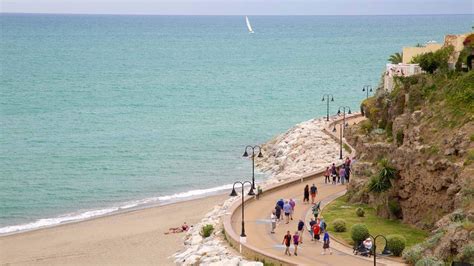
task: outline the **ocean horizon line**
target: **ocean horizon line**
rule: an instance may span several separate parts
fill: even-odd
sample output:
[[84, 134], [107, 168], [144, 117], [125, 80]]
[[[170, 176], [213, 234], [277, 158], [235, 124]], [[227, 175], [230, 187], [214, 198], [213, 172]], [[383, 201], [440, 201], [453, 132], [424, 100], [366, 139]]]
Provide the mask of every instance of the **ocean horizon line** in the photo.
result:
[[78, 16], [82, 15], [87, 16], [160, 16], [167, 17], [172, 16], [195, 17], [231, 17], [250, 16], [273, 17], [370, 17], [393, 16], [399, 17], [414, 16], [459, 16], [474, 15], [474, 13], [435, 13], [417, 14], [419, 13], [411, 14], [158, 14], [136, 13], [78, 13], [60, 12], [56, 13], [42, 12], [0, 12], [0, 15], [52, 15], [65, 16], [69, 15], [74, 16]]

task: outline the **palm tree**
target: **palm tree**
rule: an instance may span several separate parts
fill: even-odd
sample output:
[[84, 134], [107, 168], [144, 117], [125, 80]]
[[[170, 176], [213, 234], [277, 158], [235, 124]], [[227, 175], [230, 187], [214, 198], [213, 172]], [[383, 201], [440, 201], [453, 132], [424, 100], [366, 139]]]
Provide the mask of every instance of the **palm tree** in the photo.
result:
[[393, 64], [397, 64], [402, 62], [402, 53], [398, 53], [398, 52], [396, 53], [391, 55], [388, 59], [388, 61], [389, 61]]

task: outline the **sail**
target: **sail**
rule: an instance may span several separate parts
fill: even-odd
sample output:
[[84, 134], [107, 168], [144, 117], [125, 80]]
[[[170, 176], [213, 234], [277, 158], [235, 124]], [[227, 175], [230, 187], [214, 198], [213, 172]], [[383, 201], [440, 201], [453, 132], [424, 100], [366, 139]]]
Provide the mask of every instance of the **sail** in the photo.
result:
[[252, 28], [249, 20], [247, 16], [246, 17], [246, 21], [247, 27], [249, 32], [252, 33], [254, 32]]

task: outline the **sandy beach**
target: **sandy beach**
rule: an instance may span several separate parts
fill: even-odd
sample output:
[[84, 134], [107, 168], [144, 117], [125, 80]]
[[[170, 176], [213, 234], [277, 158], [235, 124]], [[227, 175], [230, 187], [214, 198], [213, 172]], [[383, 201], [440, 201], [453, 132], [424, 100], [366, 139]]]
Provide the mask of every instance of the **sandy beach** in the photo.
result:
[[228, 195], [219, 195], [162, 206], [133, 211], [60, 226], [0, 237], [0, 261], [1, 265], [103, 265], [139, 265], [149, 264], [160, 265], [174, 265], [173, 260], [167, 258], [183, 247], [183, 234], [177, 234], [163, 235], [168, 228], [179, 226], [185, 221], [189, 224], [193, 224], [197, 222], [218, 203], [226, 199]]

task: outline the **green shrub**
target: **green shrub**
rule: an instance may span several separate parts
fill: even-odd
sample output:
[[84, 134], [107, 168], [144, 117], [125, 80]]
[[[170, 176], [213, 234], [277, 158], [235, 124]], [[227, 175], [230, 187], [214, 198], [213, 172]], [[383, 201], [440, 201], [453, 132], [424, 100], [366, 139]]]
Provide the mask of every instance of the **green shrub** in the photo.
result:
[[406, 240], [403, 236], [399, 235], [388, 235], [387, 238], [387, 248], [396, 256], [401, 256], [402, 253], [405, 248], [406, 244]]
[[474, 263], [474, 244], [469, 244], [464, 247], [462, 252], [459, 257], [460, 260], [464, 262], [468, 262], [472, 264]]
[[376, 176], [372, 176], [369, 181], [367, 187], [369, 191], [369, 192], [373, 192], [380, 193], [385, 191], [392, 187], [390, 181], [388, 181], [384, 179], [380, 179], [380, 177], [375, 175]]
[[428, 248], [432, 248], [436, 246], [441, 238], [444, 236], [445, 232], [444, 230], [440, 230], [435, 233], [436, 234], [431, 235], [428, 239], [425, 240], [424, 245], [425, 246]]
[[446, 71], [448, 70], [448, 61], [449, 57], [454, 50], [454, 46], [448, 46], [433, 52], [426, 53], [415, 56], [412, 60], [412, 63], [418, 63], [423, 70], [432, 74], [437, 70]]
[[462, 211], [458, 210], [454, 211], [450, 216], [450, 220], [454, 222], [460, 222], [464, 221], [465, 217], [465, 215]]
[[354, 224], [351, 228], [351, 237], [354, 242], [358, 243], [366, 239], [369, 235], [369, 231], [366, 225], [364, 224]]
[[425, 257], [423, 258], [422, 258], [416, 262], [415, 266], [444, 266], [444, 263], [438, 260], [437, 258], [433, 257]]
[[364, 217], [365, 213], [364, 209], [360, 207], [356, 209], [356, 215], [359, 217]]
[[404, 251], [402, 256], [406, 261], [408, 263], [411, 265], [415, 265], [417, 261], [418, 261], [422, 258], [423, 254], [423, 249], [421, 245], [420, 244], [416, 244], [418, 245], [413, 246], [409, 249]]
[[368, 185], [368, 189], [370, 192], [374, 192], [378, 193], [383, 192], [391, 188], [393, 186], [392, 185], [390, 180], [398, 178], [398, 173], [397, 171], [390, 163], [387, 158], [382, 158], [379, 162], [378, 164], [380, 169], [379, 173], [377, 176], [373, 176], [369, 181]]
[[345, 220], [341, 219], [335, 219], [333, 222], [334, 231], [337, 232], [345, 232], [346, 230], [346, 224]]
[[392, 199], [388, 201], [388, 207], [391, 214], [398, 218], [399, 217], [400, 217], [402, 213], [401, 211], [401, 207], [399, 201], [394, 199]]
[[373, 128], [371, 121], [369, 120], [365, 120], [360, 123], [360, 128], [363, 133], [367, 135], [372, 131], [372, 126]]
[[205, 238], [209, 237], [212, 233], [214, 229], [213, 225], [209, 224], [208, 224], [204, 226], [203, 226], [201, 230], [201, 235]]

